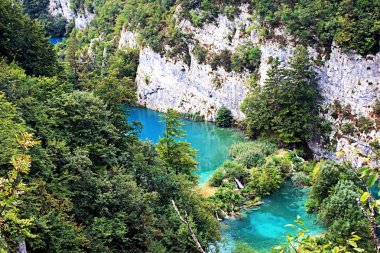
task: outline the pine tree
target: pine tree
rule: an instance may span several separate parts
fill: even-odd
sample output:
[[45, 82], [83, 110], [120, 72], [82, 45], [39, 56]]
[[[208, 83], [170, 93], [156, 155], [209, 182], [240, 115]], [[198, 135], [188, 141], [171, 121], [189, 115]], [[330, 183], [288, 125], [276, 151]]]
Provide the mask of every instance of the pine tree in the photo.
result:
[[196, 155], [196, 151], [192, 149], [189, 143], [185, 141], [178, 141], [175, 139], [181, 138], [185, 136], [184, 130], [180, 128], [185, 124], [180, 121], [180, 114], [176, 111], [172, 109], [168, 109], [167, 114], [162, 116], [163, 121], [165, 122], [165, 126], [164, 137], [159, 140], [157, 147], [160, 157], [164, 163], [165, 167], [170, 171], [174, 171], [175, 175], [182, 174], [187, 176], [190, 181], [196, 182], [196, 177], [193, 173], [196, 169], [197, 162], [195, 161]]
[[278, 58], [274, 60], [271, 68], [268, 72], [268, 76], [263, 86], [256, 86], [251, 95], [246, 98], [242, 105], [242, 109], [247, 117], [246, 121], [249, 135], [254, 136], [262, 135], [273, 139], [276, 141], [287, 145], [292, 144], [303, 144], [310, 139], [317, 128], [318, 117], [317, 92], [316, 85], [317, 87], [316, 75], [311, 66], [307, 50], [303, 48], [297, 48], [290, 60], [289, 67], [281, 67]]

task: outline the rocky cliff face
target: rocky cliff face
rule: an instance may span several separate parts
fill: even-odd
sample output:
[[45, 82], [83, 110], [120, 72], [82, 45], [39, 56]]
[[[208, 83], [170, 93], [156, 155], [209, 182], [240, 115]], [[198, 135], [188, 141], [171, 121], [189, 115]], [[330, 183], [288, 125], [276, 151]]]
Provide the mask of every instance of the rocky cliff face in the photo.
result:
[[79, 29], [84, 29], [91, 21], [94, 17], [95, 16], [92, 12], [91, 14], [87, 9], [82, 10], [82, 13], [77, 13], [73, 11], [70, 7], [69, 2], [71, 1], [67, 0], [50, 0], [48, 9], [50, 14], [53, 16], [56, 16], [61, 15], [66, 18], [67, 21], [74, 20], [75, 24], [75, 27]]
[[[140, 54], [140, 62], [137, 75], [138, 97], [140, 105], [164, 112], [167, 108], [174, 108], [182, 112], [203, 114], [206, 120], [214, 120], [217, 109], [223, 105], [230, 109], [236, 119], [243, 119], [244, 117], [239, 108], [241, 103], [248, 92], [245, 84], [249, 77], [249, 72], [238, 73], [232, 72], [228, 73], [221, 67], [213, 71], [210, 65], [198, 63], [192, 52], [194, 44], [190, 43], [189, 47], [191, 62], [188, 66], [184, 61], [171, 59], [154, 52], [148, 48], [142, 48]], [[348, 154], [353, 147], [360, 147], [365, 151], [363, 143], [368, 143], [368, 139], [380, 136], [378, 129], [370, 129], [365, 132], [359, 130], [354, 133], [343, 133], [340, 128], [350, 120], [356, 122], [359, 117], [374, 120], [373, 107], [376, 100], [380, 98], [380, 54], [363, 57], [351, 52], [343, 52], [338, 48], [334, 46], [328, 59], [323, 60], [319, 65], [315, 67], [319, 77], [319, 87], [326, 110], [324, 116], [334, 123], [335, 130], [332, 134], [337, 141], [336, 146], [338, 150], [346, 150]], [[183, 32], [191, 35], [192, 41], [197, 43], [212, 53], [225, 49], [234, 52], [237, 46], [249, 41], [260, 47], [262, 53], [259, 74], [261, 84], [265, 81], [267, 72], [269, 68], [269, 60], [273, 57], [278, 57], [285, 65], [295, 47], [294, 40], [289, 37], [285, 38], [287, 43], [261, 40], [257, 30], [253, 30], [247, 33], [247, 28], [255, 24], [247, 10], [247, 6], [240, 6], [241, 14], [232, 21], [221, 14], [214, 23], [204, 25], [201, 29], [193, 26], [189, 21], [181, 21], [178, 25]], [[129, 31], [122, 31], [119, 47], [129, 46], [133, 48], [137, 46], [135, 35]], [[351, 118], [333, 117], [337, 104], [350, 110]], [[314, 143], [310, 144], [318, 154], [326, 156], [330, 153]], [[309, 48], [311, 55], [317, 57], [316, 49]], [[285, 37], [283, 31], [277, 30], [278, 35]]]

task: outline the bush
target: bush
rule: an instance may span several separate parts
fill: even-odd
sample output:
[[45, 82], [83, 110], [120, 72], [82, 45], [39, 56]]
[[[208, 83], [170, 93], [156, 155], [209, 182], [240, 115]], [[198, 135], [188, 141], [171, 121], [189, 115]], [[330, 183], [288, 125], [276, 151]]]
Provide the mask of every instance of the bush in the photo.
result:
[[207, 60], [207, 55], [208, 53], [206, 49], [199, 45], [195, 45], [194, 50], [193, 48], [193, 53], [195, 57], [198, 62], [198, 63], [202, 64], [206, 64]]
[[229, 152], [230, 156], [236, 161], [244, 165], [248, 168], [256, 167], [265, 164], [265, 156], [267, 156], [274, 152], [277, 147], [273, 144], [266, 141], [259, 141], [243, 142], [237, 143], [232, 145]]
[[229, 50], [225, 49], [225, 50], [220, 51], [220, 53], [216, 54], [213, 55], [210, 62], [210, 67], [211, 65], [212, 70], [217, 70], [218, 67], [222, 67], [228, 72], [232, 71], [231, 70], [231, 53]]
[[211, 201], [218, 203], [220, 207], [228, 212], [236, 211], [238, 208], [238, 204], [241, 202], [242, 198], [240, 191], [236, 190], [234, 184], [227, 184], [220, 187], [218, 188], [213, 197], [210, 198]]
[[274, 167], [265, 167], [258, 169], [252, 169], [252, 175], [249, 182], [247, 183], [242, 191], [244, 194], [251, 198], [254, 197], [262, 197], [270, 194], [278, 190], [281, 185], [283, 181], [280, 170]]
[[359, 190], [352, 181], [346, 180], [340, 180], [332, 189], [328, 197], [323, 201], [321, 205], [321, 209], [319, 213], [319, 218], [326, 224], [331, 224], [338, 219], [343, 218], [353, 221], [359, 218], [363, 218], [362, 214], [356, 203], [356, 199], [361, 197], [361, 193], [360, 195]]
[[300, 171], [302, 172], [297, 172], [292, 175], [291, 179], [293, 183], [297, 186], [301, 186], [299, 187], [306, 186], [310, 186], [311, 184], [311, 180], [309, 176], [304, 172]]
[[342, 133], [349, 135], [354, 133], [355, 131], [355, 126], [351, 123], [344, 123], [341, 128]]
[[216, 121], [216, 125], [220, 127], [230, 127], [232, 126], [233, 118], [232, 114], [230, 110], [224, 106], [222, 106], [217, 112]]
[[235, 161], [242, 164], [248, 168], [250, 168], [258, 166], [264, 164], [265, 160], [265, 158], [262, 153], [258, 152], [250, 152], [248, 149], [247, 151], [241, 154], [240, 156], [236, 157]]
[[328, 197], [330, 189], [338, 183], [340, 175], [341, 167], [337, 163], [330, 161], [324, 161], [317, 165], [318, 170], [313, 173], [313, 187], [311, 193], [313, 197], [320, 205], [324, 199]]
[[229, 153], [232, 158], [235, 158], [248, 151], [253, 152], [259, 152], [263, 154], [263, 156], [267, 156], [271, 154], [278, 148], [277, 145], [265, 140], [262, 139], [258, 140], [245, 142], [241, 142], [233, 144], [230, 148]]
[[255, 47], [250, 43], [246, 43], [246, 44], [239, 46], [233, 54], [231, 58], [231, 69], [237, 72], [240, 72], [246, 69], [250, 71], [254, 71], [260, 66], [261, 58], [261, 51], [259, 47]]
[[380, 116], [380, 101], [378, 98], [375, 102], [374, 107], [373, 105], [373, 110], [375, 114], [375, 115]]
[[236, 178], [240, 180], [240, 181], [244, 183], [246, 182], [248, 177], [249, 177], [249, 173], [247, 169], [241, 164], [238, 163], [234, 161], [225, 161], [213, 174], [210, 179], [210, 185], [215, 186], [219, 186], [222, 184], [224, 179], [226, 179], [229, 181], [234, 183], [234, 178]]

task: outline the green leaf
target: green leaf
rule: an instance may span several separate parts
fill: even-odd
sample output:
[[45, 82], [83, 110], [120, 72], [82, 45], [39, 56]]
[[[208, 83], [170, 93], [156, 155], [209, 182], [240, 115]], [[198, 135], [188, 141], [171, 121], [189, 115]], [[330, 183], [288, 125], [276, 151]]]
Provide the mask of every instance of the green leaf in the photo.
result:
[[370, 168], [367, 167], [363, 167], [357, 170], [359, 171], [356, 171], [360, 174], [362, 174]]
[[370, 196], [369, 192], [364, 192], [360, 199], [361, 202], [365, 202]]
[[374, 185], [378, 178], [378, 174], [375, 172], [373, 173], [371, 173], [368, 179], [367, 183], [368, 187], [372, 187]]
[[355, 241], [349, 240], [348, 241], [348, 242], [352, 247], [357, 248], [357, 243]]

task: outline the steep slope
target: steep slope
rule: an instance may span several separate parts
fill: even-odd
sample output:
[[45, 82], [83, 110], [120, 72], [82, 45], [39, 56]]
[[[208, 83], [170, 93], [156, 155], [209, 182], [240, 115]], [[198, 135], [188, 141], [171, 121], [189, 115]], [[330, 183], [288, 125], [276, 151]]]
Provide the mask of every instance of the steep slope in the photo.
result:
[[[193, 26], [189, 20], [178, 21], [177, 26], [184, 33], [190, 35], [192, 39], [189, 45], [190, 65], [183, 60], [170, 58], [155, 52], [148, 47], [141, 47], [139, 64], [136, 81], [138, 88], [138, 98], [140, 104], [149, 108], [161, 111], [171, 108], [188, 113], [200, 113], [207, 120], [214, 121], [217, 109], [224, 105], [231, 110], [236, 119], [241, 120], [244, 116], [239, 107], [245, 96], [249, 91], [246, 84], [251, 75], [247, 70], [240, 73], [234, 71], [228, 72], [222, 66], [213, 71], [210, 64], [199, 63], [194, 53], [194, 47], [200, 46], [206, 49], [211, 55], [226, 49], [233, 53], [239, 45], [250, 42], [261, 49], [261, 63], [258, 73], [259, 83], [263, 83], [272, 58], [277, 57], [285, 64], [297, 44], [297, 40], [280, 29], [275, 30], [279, 38], [285, 38], [265, 40], [261, 37], [257, 28], [247, 32], [247, 28], [258, 26], [257, 22], [252, 21], [247, 5], [242, 5], [240, 14], [232, 20], [220, 14], [215, 21], [200, 28]], [[366, 142], [371, 138], [380, 137], [380, 133], [376, 127], [363, 131], [356, 125], [352, 133], [342, 133], [341, 129], [344, 124], [356, 124], [359, 118], [365, 117], [370, 121], [376, 121], [378, 116], [374, 113], [374, 107], [380, 96], [380, 54], [363, 56], [350, 51], [343, 52], [337, 45], [333, 44], [330, 55], [319, 55], [316, 48], [309, 47], [309, 51], [316, 61], [315, 67], [319, 78], [319, 86], [325, 111], [324, 116], [335, 124], [336, 130], [331, 134], [338, 140], [331, 149], [348, 150], [354, 147], [366, 149], [359, 143]], [[120, 37], [119, 48], [137, 46], [135, 33], [123, 29]], [[352, 115], [351, 119], [330, 116], [335, 113], [337, 104], [349, 110]], [[314, 150], [321, 155], [327, 155], [326, 151], [314, 143]]]

